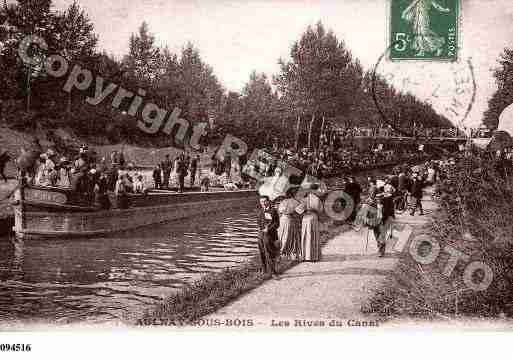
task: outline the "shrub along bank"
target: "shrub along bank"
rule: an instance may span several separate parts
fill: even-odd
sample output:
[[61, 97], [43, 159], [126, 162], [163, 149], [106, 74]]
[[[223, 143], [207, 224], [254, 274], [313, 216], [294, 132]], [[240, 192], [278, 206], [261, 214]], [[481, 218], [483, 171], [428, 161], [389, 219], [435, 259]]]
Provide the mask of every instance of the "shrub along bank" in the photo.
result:
[[[474, 154], [461, 160], [446, 172], [446, 177], [437, 187], [439, 211], [435, 214], [431, 223], [420, 231], [435, 239], [440, 245], [440, 253], [436, 261], [428, 265], [422, 265], [415, 261], [407, 251], [403, 252], [398, 268], [388, 282], [364, 307], [364, 311], [377, 313], [384, 317], [412, 316], [432, 318], [449, 318], [458, 315], [473, 317], [513, 317], [513, 178], [501, 174], [493, 157], [486, 154]], [[468, 288], [463, 279], [466, 266], [473, 261], [483, 262], [492, 269], [493, 280], [487, 289], [478, 291]], [[456, 249], [464, 255], [459, 258], [453, 271], [448, 276], [445, 272], [449, 266], [450, 255], [443, 250], [449, 246]], [[477, 270], [471, 278], [474, 283], [480, 283], [485, 277], [484, 270]]]

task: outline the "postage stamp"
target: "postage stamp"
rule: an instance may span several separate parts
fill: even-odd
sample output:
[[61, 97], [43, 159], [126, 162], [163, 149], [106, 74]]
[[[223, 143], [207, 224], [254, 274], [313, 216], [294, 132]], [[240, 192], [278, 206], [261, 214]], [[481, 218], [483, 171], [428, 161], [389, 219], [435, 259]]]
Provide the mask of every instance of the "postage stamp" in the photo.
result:
[[459, 0], [391, 0], [389, 24], [390, 28], [390, 58], [396, 60], [414, 59], [419, 60], [435, 60], [456, 61], [458, 54], [458, 32], [459, 10]]

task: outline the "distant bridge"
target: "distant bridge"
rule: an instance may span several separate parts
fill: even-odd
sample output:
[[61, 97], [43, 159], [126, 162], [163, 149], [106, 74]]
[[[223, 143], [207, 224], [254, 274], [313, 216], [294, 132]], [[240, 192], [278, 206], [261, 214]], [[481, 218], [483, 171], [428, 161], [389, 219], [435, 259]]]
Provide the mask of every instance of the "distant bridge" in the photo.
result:
[[442, 147], [453, 151], [457, 151], [460, 145], [464, 145], [468, 141], [468, 137], [417, 137], [395, 136], [382, 136], [378, 135], [374, 136], [369, 136], [362, 135], [358, 136], [355, 136], [340, 138], [339, 139], [341, 145], [347, 144], [351, 144], [356, 146], [363, 150], [372, 146], [382, 144], [385, 150], [387, 147], [414, 146], [424, 145], [426, 150], [431, 146]]

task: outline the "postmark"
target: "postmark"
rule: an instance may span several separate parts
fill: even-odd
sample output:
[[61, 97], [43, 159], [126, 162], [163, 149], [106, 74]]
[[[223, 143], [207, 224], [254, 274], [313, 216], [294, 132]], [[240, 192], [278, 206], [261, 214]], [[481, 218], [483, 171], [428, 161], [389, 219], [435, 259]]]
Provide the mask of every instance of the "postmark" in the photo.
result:
[[[422, 131], [415, 136], [413, 129], [422, 122], [405, 109], [386, 106], [387, 100], [380, 92], [377, 87], [380, 79], [384, 80], [396, 90], [404, 94], [410, 94], [426, 104], [457, 128], [441, 136], [454, 137], [458, 135], [465, 136], [468, 130], [467, 120], [476, 99], [476, 83], [472, 58], [462, 59], [455, 62], [437, 62], [415, 61], [401, 62], [389, 60], [386, 55], [393, 49], [397, 42], [395, 42], [382, 54], [376, 63], [372, 75], [372, 94], [375, 105], [383, 122], [400, 134], [410, 137], [422, 137]], [[396, 124], [405, 121], [410, 123], [409, 127], [398, 128]]]
[[420, 60], [433, 60], [456, 61], [458, 57], [458, 42], [459, 36], [458, 32], [459, 10], [459, 0], [391, 0], [390, 5], [389, 27], [390, 31], [389, 43], [393, 44], [390, 51], [390, 59], [397, 60], [405, 60], [409, 59]]

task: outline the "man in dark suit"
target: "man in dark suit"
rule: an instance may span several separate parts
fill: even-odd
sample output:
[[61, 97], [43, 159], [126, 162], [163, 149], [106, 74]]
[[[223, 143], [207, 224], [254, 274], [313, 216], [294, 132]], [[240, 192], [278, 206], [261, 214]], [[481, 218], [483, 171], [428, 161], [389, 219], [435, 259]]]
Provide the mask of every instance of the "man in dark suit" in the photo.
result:
[[401, 172], [398, 177], [398, 185], [397, 189], [398, 191], [398, 195], [400, 195], [409, 190], [410, 184], [410, 182], [408, 178], [405, 174], [404, 172]]
[[276, 260], [280, 252], [280, 247], [278, 241], [278, 235], [277, 230], [279, 226], [279, 217], [278, 212], [274, 209], [268, 196], [260, 196], [260, 207], [258, 213], [259, 239], [258, 244], [263, 270], [267, 274], [277, 278]]
[[161, 166], [163, 174], [163, 180], [162, 187], [166, 189], [170, 188], [169, 187], [169, 184], [170, 174], [172, 170], [173, 164], [169, 154], [166, 154], [165, 159], [162, 163]]
[[178, 190], [181, 194], [184, 190], [184, 180], [187, 175], [188, 167], [188, 163], [186, 162], [186, 158], [184, 153], [182, 153], [179, 158], [177, 165], [178, 182], [179, 187]]
[[1, 150], [0, 151], [0, 174], [6, 183], [7, 183], [7, 178], [4, 172], [5, 170], [6, 164], [10, 161], [10, 157], [6, 150], [3, 154]]
[[199, 155], [197, 155], [191, 159], [190, 166], [190, 187], [193, 187], [195, 183], [196, 174], [198, 166], [200, 159]]
[[361, 200], [361, 197], [362, 189], [358, 182], [356, 180], [354, 176], [349, 176], [348, 181], [345, 186], [345, 192], [353, 199], [354, 207], [351, 214], [349, 218], [350, 221], [354, 221], [356, 217], [358, 206]]
[[159, 189], [163, 186], [162, 185], [161, 169], [160, 165], [157, 165], [153, 171], [153, 177], [155, 189]]
[[410, 193], [413, 199], [413, 205], [411, 206], [410, 215], [412, 216], [414, 215], [417, 208], [420, 210], [420, 215], [424, 215], [421, 201], [423, 194], [423, 189], [424, 185], [423, 181], [418, 174], [414, 173], [413, 176], [410, 188]]

